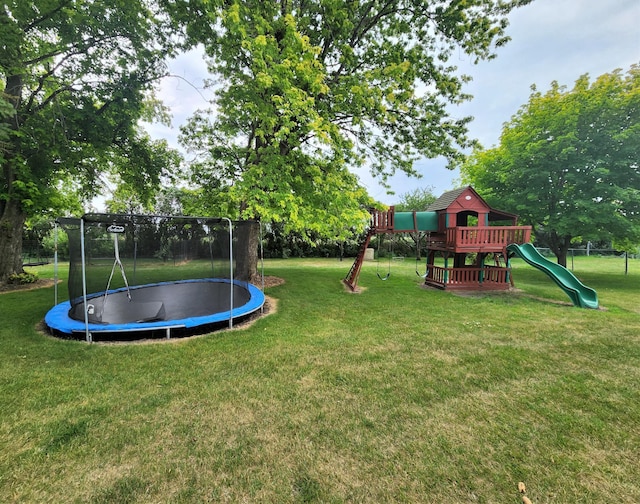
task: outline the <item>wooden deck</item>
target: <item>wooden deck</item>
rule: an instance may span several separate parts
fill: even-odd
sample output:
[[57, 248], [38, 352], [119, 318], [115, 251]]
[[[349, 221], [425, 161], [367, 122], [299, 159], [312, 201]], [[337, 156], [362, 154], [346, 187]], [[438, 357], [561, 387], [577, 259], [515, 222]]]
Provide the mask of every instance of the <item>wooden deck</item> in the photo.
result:
[[[473, 252], [480, 252], [495, 253], [504, 251], [505, 247], [512, 243], [520, 245], [530, 242], [532, 226], [475, 226], [473, 227], [455, 227], [447, 228], [444, 233], [431, 232], [427, 242], [430, 248], [458, 253]], [[370, 228], [375, 234], [382, 233], [407, 232], [406, 230], [396, 231], [394, 227], [394, 207], [386, 211], [372, 210]]]
[[495, 252], [500, 251], [507, 245], [513, 243], [521, 245], [530, 241], [531, 230], [531, 226], [491, 226], [487, 227], [457, 227], [446, 229], [446, 243], [448, 247], [460, 250], [468, 249], [473, 252]]
[[428, 244], [430, 249], [458, 253], [496, 253], [503, 252], [507, 245], [514, 243], [519, 245], [530, 242], [532, 226], [489, 226], [487, 227], [460, 227], [448, 228], [444, 234], [431, 234]]

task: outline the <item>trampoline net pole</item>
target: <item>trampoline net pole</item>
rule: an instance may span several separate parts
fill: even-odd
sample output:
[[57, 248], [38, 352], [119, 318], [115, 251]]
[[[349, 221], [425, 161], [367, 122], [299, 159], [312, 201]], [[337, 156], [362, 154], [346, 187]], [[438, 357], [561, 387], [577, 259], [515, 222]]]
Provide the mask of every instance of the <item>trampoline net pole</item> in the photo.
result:
[[[259, 222], [260, 238], [260, 251], [261, 273], [261, 280], [262, 292], [264, 292], [265, 288], [264, 265], [264, 257], [263, 234], [263, 229], [261, 221]], [[264, 314], [264, 303], [260, 308], [260, 312]]]
[[137, 282], [137, 279], [136, 275], [137, 271], [137, 249], [138, 245], [137, 228], [138, 227], [135, 222], [133, 225], [133, 282], [134, 286]]
[[229, 228], [229, 252], [230, 274], [230, 307], [229, 326], [230, 330], [233, 326], [233, 319], [234, 297], [234, 278], [233, 251], [233, 236], [232, 221], [228, 218], [223, 218], [228, 222]]
[[84, 218], [80, 218], [80, 234], [81, 256], [82, 285], [83, 295], [83, 307], [85, 327], [85, 335], [87, 343], [92, 341], [91, 334], [89, 330], [89, 324], [87, 306], [87, 297], [86, 274], [85, 247], [84, 224]]
[[212, 228], [211, 226], [207, 226], [209, 252], [209, 254], [211, 270], [211, 277], [215, 277], [215, 266], [213, 249], [213, 245], [214, 233], [212, 232]]
[[58, 305], [58, 225], [57, 220], [54, 224], [54, 306]]

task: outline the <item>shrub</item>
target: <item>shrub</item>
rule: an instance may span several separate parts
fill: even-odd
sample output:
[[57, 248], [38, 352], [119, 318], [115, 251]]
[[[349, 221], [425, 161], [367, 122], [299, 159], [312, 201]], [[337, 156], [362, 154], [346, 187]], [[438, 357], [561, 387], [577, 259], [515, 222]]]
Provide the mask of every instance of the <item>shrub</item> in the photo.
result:
[[38, 279], [38, 275], [35, 273], [24, 272], [20, 273], [14, 273], [8, 277], [8, 283], [10, 284], [23, 285], [35, 283]]

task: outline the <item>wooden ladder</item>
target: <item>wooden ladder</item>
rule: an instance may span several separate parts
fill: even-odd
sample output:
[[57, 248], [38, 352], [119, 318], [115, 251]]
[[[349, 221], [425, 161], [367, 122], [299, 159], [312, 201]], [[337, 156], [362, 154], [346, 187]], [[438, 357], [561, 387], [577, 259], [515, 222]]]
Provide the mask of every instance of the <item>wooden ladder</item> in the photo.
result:
[[376, 234], [376, 230], [371, 226], [359, 250], [355, 260], [343, 282], [354, 292], [356, 289], [359, 276], [364, 259], [364, 257], [372, 236]]

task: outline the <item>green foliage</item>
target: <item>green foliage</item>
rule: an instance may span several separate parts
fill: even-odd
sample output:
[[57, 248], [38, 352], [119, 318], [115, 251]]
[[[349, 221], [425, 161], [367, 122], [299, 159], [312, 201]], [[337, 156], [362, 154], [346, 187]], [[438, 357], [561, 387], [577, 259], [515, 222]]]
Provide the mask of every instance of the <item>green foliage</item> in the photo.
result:
[[591, 83], [587, 75], [580, 77], [570, 91], [554, 81], [550, 90], [543, 94], [534, 88], [529, 100], [504, 127], [499, 146], [485, 151], [477, 149], [462, 167], [463, 179], [474, 186], [493, 205], [520, 215], [521, 219], [536, 227], [536, 236], [545, 238], [549, 245], [560, 258], [575, 238], [587, 240], [626, 240], [638, 243], [640, 239], [640, 114], [640, 67], [634, 64], [625, 75], [619, 70], [601, 76]]
[[[459, 50], [477, 59], [490, 58], [494, 47], [505, 42], [506, 14], [513, 8], [529, 1], [411, 2], [404, 0], [355, 2], [339, 0], [275, 2], [253, 1], [218, 4], [173, 2], [175, 13], [189, 19], [187, 32], [194, 42], [204, 43], [216, 88], [214, 121], [205, 113], [196, 114], [182, 131], [182, 139], [199, 157], [192, 167], [193, 182], [214, 200], [230, 202], [229, 214], [283, 223], [287, 231], [345, 237], [352, 227], [361, 228], [367, 220], [366, 207], [372, 203], [349, 169], [365, 165], [384, 182], [398, 170], [414, 175], [413, 161], [424, 156], [458, 160], [460, 148], [472, 146], [466, 128], [469, 118], [455, 119], [448, 114], [447, 105], [469, 98], [461, 90], [466, 77], [457, 75], [448, 59]], [[214, 30], [202, 19], [219, 19]]]
[[8, 122], [15, 111], [12, 106], [2, 95], [2, 90], [0, 90], [0, 164], [4, 162], [6, 153], [9, 151], [11, 132]]
[[401, 195], [398, 203], [395, 204], [396, 211], [423, 211], [438, 198], [433, 194], [434, 186], [428, 186], [426, 187], [418, 187], [413, 190]]
[[[181, 161], [181, 155], [176, 151], [170, 148], [165, 140], [152, 140], [146, 135], [141, 135], [136, 139], [137, 145], [131, 152], [124, 153], [118, 152], [112, 153], [109, 160], [110, 168], [110, 185], [115, 187], [111, 192], [111, 197], [105, 201], [109, 212], [130, 214], [137, 213], [150, 213], [153, 209], [155, 199], [160, 191], [158, 187], [161, 183], [169, 185], [178, 169]], [[142, 165], [146, 169], [139, 169]]]
[[[156, 2], [149, 0], [118, 1], [8, 0], [0, 11], [0, 88], [2, 92], [0, 103], [0, 220], [10, 219], [17, 228], [25, 218], [66, 206], [77, 208], [79, 202], [94, 196], [102, 185], [102, 173], [116, 172], [121, 179], [139, 192], [145, 202], [169, 165], [156, 159], [157, 146], [139, 132], [138, 120], [163, 111], [152, 100], [155, 83], [167, 73], [163, 58], [173, 53], [172, 27]], [[0, 279], [16, 263], [11, 258], [0, 259]], [[19, 243], [15, 243], [10, 254], [19, 253]]]
[[[167, 46], [160, 45], [165, 37], [160, 19], [143, 0], [128, 2], [81, 2], [69, 6], [65, 3], [40, 0], [35, 2], [10, 1], [2, 12], [4, 35], [11, 33], [0, 55], [0, 73], [5, 81], [4, 88], [13, 109], [15, 142], [11, 146], [11, 166], [25, 183], [16, 189], [30, 193], [39, 192], [42, 198], [60, 173], [84, 177], [84, 189], [90, 193], [97, 183], [96, 177], [108, 164], [103, 155], [115, 148], [116, 152], [134, 157], [142, 146], [136, 132], [138, 118], [147, 112], [146, 96], [153, 88], [153, 82], [167, 72], [162, 63]], [[143, 174], [148, 167], [139, 165], [125, 171]]]
[[283, 223], [273, 224], [264, 225], [262, 251], [265, 258], [286, 258], [319, 257], [323, 258], [332, 257], [353, 256], [358, 252], [363, 236], [359, 233], [355, 233], [341, 240], [324, 237], [317, 233], [308, 234], [304, 237], [301, 233], [291, 232], [285, 233]]
[[8, 277], [7, 283], [11, 284], [24, 285], [31, 284], [37, 282], [38, 278], [37, 273], [25, 272], [20, 273], [14, 273]]
[[634, 241], [629, 239], [620, 239], [616, 240], [613, 240], [612, 245], [615, 250], [628, 252], [629, 253], [636, 254], [640, 250], [640, 246], [638, 241]]
[[60, 227], [57, 228], [57, 238], [55, 232], [52, 228], [46, 235], [42, 237], [41, 243], [43, 248], [43, 252], [52, 257], [57, 245], [59, 259], [63, 260], [69, 258], [69, 241], [67, 233]]

